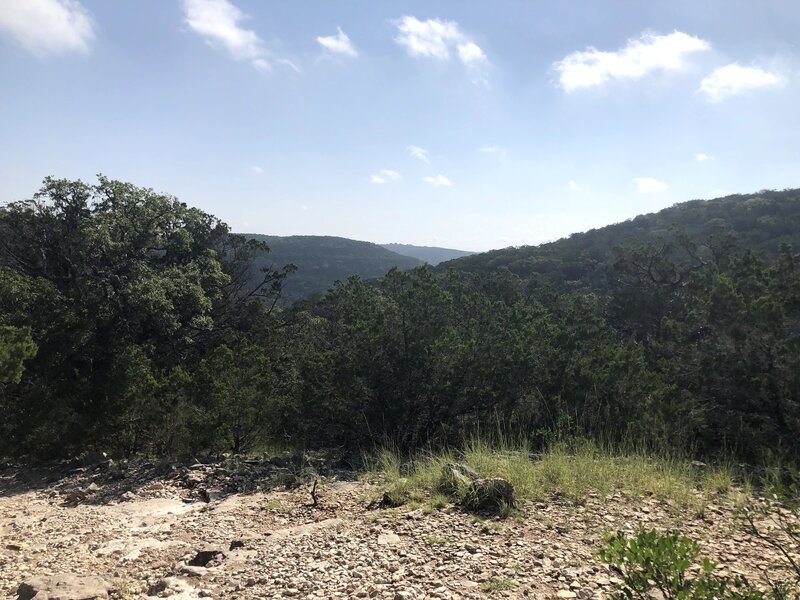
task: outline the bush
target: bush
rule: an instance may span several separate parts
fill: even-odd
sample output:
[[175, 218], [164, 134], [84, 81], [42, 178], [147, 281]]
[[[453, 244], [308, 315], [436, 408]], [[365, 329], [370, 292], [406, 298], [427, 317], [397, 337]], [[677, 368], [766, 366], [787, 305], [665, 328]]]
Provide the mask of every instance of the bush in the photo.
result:
[[677, 533], [662, 534], [657, 531], [640, 528], [634, 537], [629, 538], [620, 533], [610, 538], [599, 556], [623, 579], [618, 591], [610, 596], [615, 600], [652, 597], [655, 593], [667, 600], [712, 600], [732, 600], [781, 599], [789, 597], [788, 588], [774, 586], [770, 592], [763, 592], [755, 588], [743, 577], [723, 578], [714, 574], [715, 565], [706, 558], [701, 559], [701, 572], [693, 579], [687, 578], [687, 570], [698, 559], [699, 547], [694, 541]]

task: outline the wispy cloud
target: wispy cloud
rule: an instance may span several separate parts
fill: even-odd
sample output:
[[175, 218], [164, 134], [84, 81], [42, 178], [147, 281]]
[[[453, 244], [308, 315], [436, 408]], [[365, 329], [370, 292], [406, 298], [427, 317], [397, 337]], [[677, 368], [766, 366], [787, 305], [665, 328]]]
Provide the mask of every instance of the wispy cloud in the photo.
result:
[[427, 182], [435, 187], [440, 187], [442, 186], [449, 187], [453, 185], [452, 181], [445, 176], [440, 174], [441, 175], [423, 177], [423, 181]]
[[638, 38], [629, 40], [626, 46], [614, 52], [598, 50], [592, 47], [584, 51], [573, 52], [552, 66], [558, 74], [560, 86], [567, 92], [603, 85], [612, 80], [637, 79], [651, 72], [681, 70], [685, 65], [685, 58], [695, 52], [710, 49], [710, 44], [706, 41], [679, 31], [664, 35], [645, 33]]
[[695, 154], [695, 158], [696, 162], [703, 162], [714, 159], [712, 158], [714, 157], [710, 155], [702, 152]]
[[464, 32], [456, 22], [437, 19], [420, 20], [413, 16], [405, 16], [395, 22], [398, 32], [395, 42], [404, 47], [409, 55], [416, 58], [430, 58], [441, 61], [448, 61], [454, 53], [462, 63], [471, 71], [474, 82], [487, 85], [487, 68], [489, 64], [488, 58], [482, 48]]
[[568, 180], [567, 187], [572, 191], [582, 191], [584, 188], [580, 185], [574, 180], [570, 180], [569, 182]]
[[430, 164], [430, 161], [427, 150], [418, 146], [410, 145], [408, 148], [409, 154], [413, 157], [418, 159], [426, 163]]
[[632, 180], [636, 188], [639, 193], [652, 193], [665, 191], [669, 186], [664, 182], [655, 178], [649, 177], [637, 177]]
[[317, 41], [323, 49], [326, 55], [331, 56], [338, 55], [353, 58], [358, 57], [358, 52], [348, 36], [343, 32], [341, 28], [337, 27], [338, 34], [330, 36], [320, 36], [316, 38]]
[[259, 166], [255, 165], [250, 167], [250, 170], [255, 174], [260, 175], [264, 173], [264, 169]]
[[485, 153], [499, 153], [504, 152], [504, 149], [497, 146], [487, 146], [479, 148], [479, 151]]
[[274, 63], [287, 66], [297, 73], [302, 73], [302, 70], [296, 63], [289, 59], [285, 58], [274, 58], [273, 61]]
[[204, 37], [209, 45], [225, 49], [234, 60], [249, 61], [253, 67], [260, 71], [270, 71], [272, 66], [269, 54], [263, 41], [254, 30], [243, 28], [239, 23], [247, 19], [247, 15], [228, 0], [183, 0], [185, 22], [195, 32]]
[[370, 181], [374, 184], [384, 184], [401, 179], [400, 175], [397, 171], [386, 169], [382, 169], [378, 174], [374, 174], [370, 176]]
[[785, 82], [780, 75], [754, 67], [743, 67], [735, 62], [717, 69], [702, 80], [698, 91], [704, 94], [709, 102], [717, 102], [731, 96], [742, 94], [746, 92], [762, 88], [780, 86]]
[[86, 53], [90, 51], [95, 35], [93, 19], [83, 5], [77, 0], [4, 0], [0, 9], [0, 32], [4, 32], [27, 50], [40, 58], [47, 55], [73, 52]]

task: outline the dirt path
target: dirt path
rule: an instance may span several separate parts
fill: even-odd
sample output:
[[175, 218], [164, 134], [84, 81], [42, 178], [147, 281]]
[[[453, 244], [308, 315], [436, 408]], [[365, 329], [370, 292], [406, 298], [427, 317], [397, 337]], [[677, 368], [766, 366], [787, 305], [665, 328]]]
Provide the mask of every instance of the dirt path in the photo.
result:
[[760, 568], [775, 574], [779, 559], [759, 542], [737, 532], [730, 509], [711, 505], [702, 519], [681, 513], [653, 499], [632, 501], [619, 494], [609, 498], [589, 497], [585, 505], [576, 507], [556, 498], [544, 503], [522, 505], [518, 515], [506, 520], [477, 518], [451, 507], [437, 511], [417, 509], [370, 510], [366, 507], [381, 489], [363, 482], [325, 482], [321, 487], [320, 506], [312, 509], [306, 485], [294, 490], [227, 494], [203, 487], [208, 481], [196, 473], [209, 471], [208, 467], [181, 470], [178, 476], [147, 478], [126, 490], [123, 478], [83, 472], [35, 490], [19, 484], [17, 475], [0, 479], [0, 595], [13, 598], [20, 583], [36, 575], [99, 575], [113, 584], [115, 597], [230, 598], [447, 598], [524, 597], [599, 598], [612, 589], [614, 577], [594, 558], [606, 532], [633, 530], [638, 524], [679, 529], [701, 542], [704, 552], [729, 573], [743, 573], [758, 580]]

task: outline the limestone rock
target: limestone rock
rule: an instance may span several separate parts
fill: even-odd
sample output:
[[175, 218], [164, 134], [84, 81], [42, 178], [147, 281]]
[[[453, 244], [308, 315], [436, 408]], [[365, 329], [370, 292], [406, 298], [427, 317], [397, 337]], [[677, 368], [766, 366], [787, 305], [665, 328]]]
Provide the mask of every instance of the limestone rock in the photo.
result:
[[34, 577], [22, 583], [17, 590], [17, 600], [92, 600], [108, 598], [109, 594], [114, 588], [108, 581], [96, 576], [83, 576], [68, 574], [63, 575], [43, 576]]
[[479, 474], [473, 469], [467, 465], [462, 463], [448, 463], [443, 468], [440, 483], [440, 490], [446, 494], [451, 495], [468, 486], [474, 481], [479, 479]]
[[378, 545], [395, 545], [400, 543], [400, 538], [397, 534], [389, 532], [390, 533], [381, 533], [378, 537]]

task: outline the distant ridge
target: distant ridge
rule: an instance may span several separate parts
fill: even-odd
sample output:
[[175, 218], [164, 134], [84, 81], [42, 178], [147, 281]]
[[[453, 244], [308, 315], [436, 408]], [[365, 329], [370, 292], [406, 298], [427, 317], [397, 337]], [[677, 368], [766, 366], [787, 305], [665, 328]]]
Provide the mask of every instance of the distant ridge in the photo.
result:
[[275, 236], [245, 233], [245, 237], [266, 242], [270, 249], [269, 253], [255, 258], [255, 270], [265, 266], [281, 267], [292, 262], [298, 269], [286, 280], [282, 299], [287, 302], [295, 301], [329, 289], [338, 279], [343, 281], [354, 274], [365, 279], [380, 277], [394, 267], [404, 270], [424, 264], [421, 260], [393, 252], [377, 244], [332, 236]]
[[382, 244], [382, 247], [391, 251], [399, 254], [416, 258], [429, 264], [434, 266], [442, 262], [472, 255], [475, 252], [447, 248], [411, 245], [410, 244], [388, 243], [390, 244]]
[[800, 188], [778, 191], [763, 190], [753, 194], [737, 194], [709, 200], [695, 200], [679, 203], [655, 213], [646, 214], [618, 223], [576, 234], [556, 241], [535, 246], [510, 247], [472, 255], [443, 263], [438, 268], [480, 273], [507, 270], [524, 279], [533, 277], [561, 289], [604, 289], [613, 273], [614, 248], [632, 241], [649, 242], [670, 235], [670, 229], [675, 228], [699, 244], [711, 239], [716, 244], [729, 244], [743, 250], [750, 249], [763, 256], [774, 257], [782, 243], [787, 243], [797, 251], [800, 247]]

